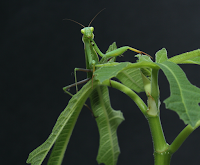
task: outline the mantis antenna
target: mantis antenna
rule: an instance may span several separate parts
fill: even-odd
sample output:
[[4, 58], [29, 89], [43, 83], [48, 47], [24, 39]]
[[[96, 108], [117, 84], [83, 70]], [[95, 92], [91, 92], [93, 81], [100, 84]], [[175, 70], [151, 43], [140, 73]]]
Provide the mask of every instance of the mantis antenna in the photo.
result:
[[[88, 26], [88, 28], [96, 17], [98, 15], [104, 10], [107, 8], [105, 8], [103, 9], [96, 14], [90, 22]], [[74, 20], [65, 18], [65, 19], [62, 20], [69, 20], [78, 24], [85, 28], [86, 27], [82, 24]]]
[[62, 20], [69, 20], [78, 24], [85, 28], [85, 26], [78, 22], [74, 20], [65, 18], [65, 19]]
[[97, 16], [104, 10], [107, 8], [105, 8], [103, 9], [97, 13], [94, 17], [90, 22], [88, 26], [89, 28], [91, 24], [96, 17]]

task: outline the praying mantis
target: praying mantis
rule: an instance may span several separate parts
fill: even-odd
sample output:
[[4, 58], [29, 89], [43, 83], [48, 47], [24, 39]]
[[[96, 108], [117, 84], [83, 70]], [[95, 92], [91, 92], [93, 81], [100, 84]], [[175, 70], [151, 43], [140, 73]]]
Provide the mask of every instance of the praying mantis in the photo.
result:
[[[121, 111], [116, 111], [111, 107], [110, 102], [108, 88], [107, 86], [99, 85], [92, 91], [89, 97], [91, 104], [91, 110], [88, 105], [84, 104], [92, 113], [93, 116], [96, 120], [100, 135], [100, 145], [97, 158], [98, 163], [111, 164], [116, 164], [120, 151], [117, 140], [116, 132], [115, 128], [113, 131], [113, 122], [116, 123], [114, 127], [117, 129], [118, 126], [124, 119]], [[78, 92], [78, 89], [77, 85], [88, 81], [92, 78], [92, 84], [93, 86], [94, 73], [97, 68], [96, 67], [99, 63], [102, 66], [107, 63], [115, 62], [117, 56], [119, 56], [129, 49], [130, 50], [140, 54], [149, 56], [148, 54], [142, 51], [136, 49], [129, 46], [124, 46], [117, 49], [115, 42], [109, 47], [108, 51], [104, 54], [101, 52], [94, 40], [94, 27], [90, 26], [95, 17], [102, 11], [102, 9], [91, 21], [87, 27], [73, 20], [68, 19], [82, 26], [81, 32], [83, 35], [82, 40], [84, 44], [85, 55], [86, 65], [86, 69], [78, 68], [74, 68], [75, 83], [70, 85], [63, 88], [64, 91], [72, 96], [74, 96], [67, 90], [72, 87], [76, 85], [76, 92]], [[83, 71], [87, 72], [87, 79], [77, 82], [76, 71]], [[105, 151], [110, 150], [111, 147], [113, 151], [110, 157], [103, 156]], [[102, 57], [100, 61], [98, 55]], [[109, 136], [105, 136], [105, 131]], [[114, 161], [109, 162], [110, 158]], [[113, 144], [118, 144], [115, 146], [111, 145]], [[104, 124], [102, 124], [103, 122], [104, 120]], [[51, 156], [50, 159], [51, 161]]]
[[[60, 115], [50, 135], [46, 141], [40, 146], [29, 154], [29, 159], [28, 157], [27, 163], [31, 163], [35, 165], [40, 165], [46, 156], [53, 144], [54, 146], [48, 161], [47, 165], [61, 165], [67, 146], [75, 124], [82, 107], [84, 105], [90, 109], [92, 113], [96, 120], [99, 131], [100, 136], [99, 149], [97, 158], [98, 164], [103, 163], [106, 165], [115, 165], [117, 161], [120, 151], [117, 138], [116, 131], [119, 125], [124, 119], [122, 112], [118, 110], [115, 110], [111, 107], [110, 102], [108, 87], [100, 84], [98, 81], [94, 80], [95, 75], [94, 73], [98, 68], [103, 66], [109, 63], [115, 62], [117, 56], [119, 56], [129, 49], [129, 50], [145, 55], [150, 56], [142, 51], [136, 49], [129, 46], [125, 46], [118, 48], [114, 42], [109, 48], [105, 54], [101, 52], [94, 40], [94, 27], [90, 26], [95, 17], [99, 14], [102, 10], [96, 14], [87, 27], [73, 20], [68, 19], [82, 26], [81, 32], [83, 35], [82, 39], [84, 44], [86, 65], [86, 69], [78, 68], [74, 68], [75, 83], [67, 86], [62, 89], [71, 96], [73, 96], [64, 110]], [[82, 71], [87, 72], [87, 79], [77, 82], [76, 71]], [[67, 90], [76, 85], [76, 94], [74, 95]], [[91, 109], [84, 103], [89, 96], [91, 104]], [[77, 85], [87, 82], [79, 92]], [[111, 151], [107, 154], [105, 154], [105, 151]], [[102, 57], [100, 61], [98, 55]]]
[[[98, 64], [104, 64], [108, 62], [114, 62], [116, 59], [116, 57], [121, 55], [126, 51], [129, 49], [129, 50], [133, 51], [142, 55], [146, 55], [151, 57], [152, 58], [151, 56], [144, 52], [136, 49], [129, 46], [124, 46], [108, 52], [108, 53], [103, 54], [98, 47], [94, 40], [94, 27], [92, 27], [90, 26], [93, 21], [100, 12], [104, 10], [103, 8], [99, 13], [96, 14], [89, 24], [88, 27], [86, 27], [80, 23], [77, 22], [71, 19], [66, 19], [64, 20], [69, 20], [74, 22], [82, 26], [81, 32], [83, 35], [82, 40], [84, 44], [85, 54], [86, 65], [86, 69], [78, 68], [74, 68], [75, 83], [70, 85], [63, 88], [64, 91], [69, 94], [72, 95], [72, 94], [68, 92], [68, 89], [74, 86], [76, 86], [76, 92], [78, 92], [78, 88], [77, 85], [88, 81], [92, 78], [92, 82], [93, 81], [95, 69], [96, 69], [95, 65]], [[77, 82], [77, 78], [76, 73], [78, 71], [82, 71], [87, 72], [87, 79]], [[101, 61], [99, 61], [98, 55], [102, 57]]]

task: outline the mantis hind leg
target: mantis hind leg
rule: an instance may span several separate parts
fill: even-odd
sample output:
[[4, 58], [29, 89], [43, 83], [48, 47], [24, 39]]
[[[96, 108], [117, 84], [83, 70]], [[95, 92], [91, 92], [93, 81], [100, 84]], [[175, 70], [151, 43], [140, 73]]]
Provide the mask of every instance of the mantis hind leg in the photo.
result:
[[[87, 82], [91, 79], [90, 78], [86, 78], [88, 79], [85, 79], [76, 83], [74, 83], [65, 87], [63, 87], [64, 92], [68, 94], [73, 97], [74, 95], [67, 90], [74, 86]], [[88, 108], [92, 114], [93, 117], [96, 118], [98, 117], [94, 116], [94, 114], [90, 107], [86, 104], [83, 105]]]
[[89, 81], [91, 79], [89, 78], [83, 80], [82, 81], [76, 82], [72, 84], [65, 87], [63, 87], [64, 92], [65, 92], [71, 96], [73, 96], [73, 94], [72, 94], [68, 91], [70, 88], [78, 85]]
[[93, 87], [93, 81], [95, 69], [95, 64], [96, 64], [94, 60], [92, 60], [92, 66], [93, 70], [91, 71], [93, 71], [92, 76], [92, 89]]

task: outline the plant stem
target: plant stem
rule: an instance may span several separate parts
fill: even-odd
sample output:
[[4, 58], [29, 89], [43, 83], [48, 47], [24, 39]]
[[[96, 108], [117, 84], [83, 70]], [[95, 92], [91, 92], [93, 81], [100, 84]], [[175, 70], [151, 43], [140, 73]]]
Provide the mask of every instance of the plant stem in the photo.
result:
[[168, 148], [168, 144], [166, 142], [162, 128], [159, 115], [159, 93], [160, 95], [158, 84], [158, 69], [152, 69], [151, 84], [151, 97], [150, 95], [148, 99], [148, 103], [147, 120], [148, 120], [152, 136], [154, 146], [154, 150], [155, 152], [160, 153], [164, 151]]
[[140, 97], [133, 91], [129, 88], [122, 84], [113, 80], [105, 80], [102, 84], [107, 86], [115, 88], [119, 90], [127, 95], [134, 101], [145, 116], [146, 116], [147, 107], [146, 105]]
[[169, 151], [172, 153], [176, 152], [180, 147], [186, 139], [194, 130], [200, 126], [200, 121], [198, 122], [197, 123], [195, 127], [190, 126], [192, 125], [187, 125], [179, 134], [172, 143], [169, 148]]
[[172, 154], [173, 153], [169, 152], [169, 146], [166, 142], [162, 128], [160, 120], [160, 118], [157, 114], [157, 116], [150, 116], [147, 118], [149, 123], [151, 133], [153, 141], [154, 149], [154, 165], [170, 165], [170, 162]]
[[[164, 135], [162, 129], [159, 116], [158, 115], [154, 116], [150, 116], [147, 111], [147, 107], [146, 105], [137, 94], [130, 89], [122, 84], [112, 80], [106, 80], [101, 84], [106, 85], [115, 88], [121, 91], [129, 96], [138, 106], [141, 110], [143, 114], [147, 117], [149, 123], [153, 141], [154, 147], [154, 155], [155, 165], [169, 165], [171, 157], [171, 153], [169, 152], [168, 151], [169, 145], [166, 143]], [[157, 111], [157, 110], [158, 109], [154, 110]]]
[[170, 146], [170, 148], [169, 148], [172, 153], [176, 152], [182, 144], [186, 139], [194, 130], [194, 129], [191, 125], [187, 125], [179, 134], [175, 139]]
[[171, 152], [169, 152], [165, 151], [167, 152], [158, 153], [154, 152], [154, 165], [170, 165], [171, 158], [172, 154], [169, 153]]
[[160, 103], [159, 98], [160, 94], [159, 90], [158, 81], [158, 73], [159, 69], [152, 69], [151, 84], [151, 95], [154, 99], [156, 103], [158, 110], [159, 108], [159, 101]]
[[169, 147], [169, 146], [166, 142], [162, 128], [162, 126], [160, 120], [160, 113], [159, 108], [160, 104], [159, 95], [160, 95], [158, 83], [158, 73], [159, 69], [152, 69], [151, 84], [151, 92], [149, 97], [148, 98], [148, 102], [147, 119], [149, 123], [151, 133], [153, 141], [154, 149], [154, 164], [157, 165], [170, 165], [170, 162], [172, 154], [168, 151]]
[[160, 153], [164, 151], [169, 147], [167, 143], [166, 142], [162, 128], [160, 121], [160, 120], [159, 116], [154, 116], [156, 117], [148, 117], [147, 119], [149, 123], [150, 128], [152, 136], [154, 148], [154, 151]]

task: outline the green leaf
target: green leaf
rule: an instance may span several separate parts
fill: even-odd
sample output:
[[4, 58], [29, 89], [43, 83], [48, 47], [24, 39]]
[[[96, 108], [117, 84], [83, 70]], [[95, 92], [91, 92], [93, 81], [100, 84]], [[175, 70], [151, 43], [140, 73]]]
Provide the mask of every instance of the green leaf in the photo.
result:
[[[118, 63], [120, 64], [110, 66], [102, 65], [102, 67], [95, 71], [94, 76], [95, 74], [94, 78], [98, 80], [102, 83], [103, 81], [111, 78], [116, 76], [120, 71], [128, 65], [128, 62], [124, 62], [122, 63]], [[111, 62], [110, 64], [112, 64]]]
[[[110, 58], [102, 58], [99, 63], [102, 64], [109, 62], [110, 63], [111, 62], [115, 62], [117, 57], [111, 57], [113, 58], [108, 57]], [[117, 47], [116, 42], [113, 42], [113, 44], [109, 46], [108, 50], [105, 52], [107, 53], [117, 49]]]
[[52, 132], [46, 141], [41, 145], [29, 154], [29, 156], [27, 160], [27, 163], [29, 163], [33, 165], [41, 165], [47, 154], [58, 137], [58, 140], [56, 146], [56, 150], [53, 150], [53, 152], [49, 162], [48, 163], [53, 165], [57, 165], [61, 164], [65, 150], [67, 146], [70, 137], [77, 119], [82, 107], [86, 100], [89, 96], [92, 91], [97, 85], [97, 81], [93, 81], [93, 88], [92, 86], [92, 82], [91, 80], [86, 84], [84, 85], [80, 91], [71, 98], [67, 106], [58, 118], [56, 123], [52, 131]]
[[131, 68], [123, 70], [116, 75], [116, 78], [120, 80], [120, 82], [121, 82], [126, 86], [139, 93], [139, 92], [143, 92], [144, 91], [144, 87], [142, 78], [140, 69], [138, 68]]
[[151, 80], [152, 69], [150, 68], [140, 68], [141, 73], [145, 76], [150, 80]]
[[198, 120], [200, 120], [200, 106], [198, 105], [200, 102], [200, 88], [197, 87], [191, 84], [187, 78], [185, 74], [179, 66], [174, 63], [167, 61], [166, 61], [162, 63], [157, 63], [158, 66], [162, 69], [168, 80], [169, 81], [171, 94], [169, 98], [168, 98], [163, 102], [166, 104], [166, 108], [170, 109], [176, 112], [179, 116], [184, 122], [185, 124], [189, 124], [194, 127]]
[[198, 57], [196, 57], [189, 60], [186, 60], [182, 62], [179, 63], [184, 64], [196, 64], [200, 65], [200, 56]]
[[149, 56], [145, 55], [138, 54], [134, 56], [138, 58], [137, 62], [144, 62], [144, 61], [148, 62], [152, 62], [151, 58]]
[[[141, 67], [140, 70], [142, 73], [144, 77], [145, 75], [147, 79], [148, 78], [150, 81], [151, 77], [152, 69], [148, 67]], [[138, 63], [143, 62], [153, 62], [149, 56], [139, 54], [135, 56], [138, 57], [137, 63], [138, 61]]]
[[110, 102], [108, 90], [106, 86], [98, 86], [97, 88], [93, 90], [92, 94], [90, 96], [91, 104], [94, 115], [97, 116], [96, 120], [98, 127], [100, 135], [100, 144], [97, 158], [98, 164], [103, 163], [106, 165], [116, 165], [120, 151], [118, 144], [118, 140], [116, 131], [119, 125], [124, 119], [123, 115], [122, 115], [121, 111], [116, 111], [111, 107]]
[[117, 49], [117, 47], [116, 42], [113, 42], [113, 44], [109, 46], [108, 50], [105, 52], [107, 53]]
[[178, 55], [175, 56], [167, 60], [178, 64], [183, 63], [189, 63], [190, 59], [191, 60], [191, 64], [199, 64], [200, 60], [199, 58], [195, 58], [198, 57], [200, 57], [200, 49], [199, 49], [192, 51], [188, 52]]
[[157, 52], [156, 53], [155, 58], [156, 56], [156, 63], [161, 63], [167, 60], [168, 60], [167, 53], [167, 52], [165, 48], [163, 48]]
[[113, 77], [116, 77], [118, 73], [119, 73], [124, 70], [131, 68], [155, 68], [159, 69], [159, 68], [155, 63], [146, 61], [141, 61], [143, 62], [133, 63], [127, 62], [115, 63], [117, 62], [113, 63], [109, 63], [109, 66], [107, 62], [107, 64], [102, 64], [96, 65], [99, 67], [101, 67], [95, 71], [94, 75], [95, 75], [94, 77], [95, 79], [100, 81], [100, 83]]

